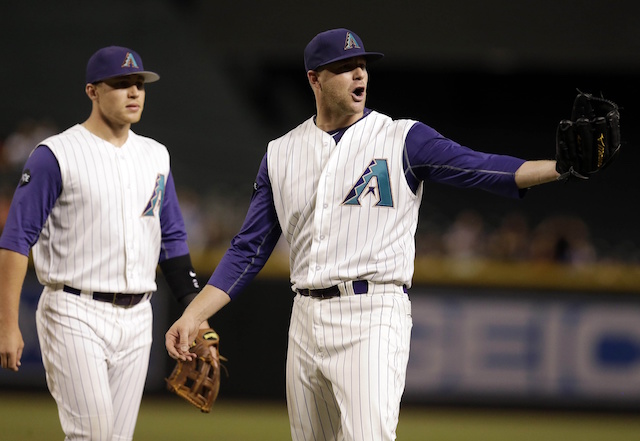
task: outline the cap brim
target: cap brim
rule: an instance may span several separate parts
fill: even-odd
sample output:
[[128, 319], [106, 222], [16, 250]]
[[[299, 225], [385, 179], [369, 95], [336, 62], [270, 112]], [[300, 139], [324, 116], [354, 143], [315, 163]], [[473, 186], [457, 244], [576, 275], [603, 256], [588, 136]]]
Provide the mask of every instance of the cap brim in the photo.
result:
[[145, 83], [151, 83], [159, 80], [160, 76], [157, 74], [153, 72], [147, 71], [141, 71], [143, 72], [138, 72], [136, 73], [142, 75], [145, 80]]
[[365, 57], [368, 62], [373, 62], [378, 60], [384, 57], [384, 54], [377, 52], [364, 52], [354, 55], [343, 55], [330, 60], [314, 68], [310, 68], [309, 70], [316, 70], [334, 62], [346, 59], [360, 57]]
[[91, 83], [95, 83], [107, 80], [113, 78], [124, 76], [135, 75], [141, 75], [144, 79], [146, 83], [150, 83], [158, 81], [160, 77], [157, 73], [149, 71], [140, 71], [136, 72], [132, 72], [127, 74], [112, 76], [108, 76], [103, 78], [99, 78], [88, 82]]

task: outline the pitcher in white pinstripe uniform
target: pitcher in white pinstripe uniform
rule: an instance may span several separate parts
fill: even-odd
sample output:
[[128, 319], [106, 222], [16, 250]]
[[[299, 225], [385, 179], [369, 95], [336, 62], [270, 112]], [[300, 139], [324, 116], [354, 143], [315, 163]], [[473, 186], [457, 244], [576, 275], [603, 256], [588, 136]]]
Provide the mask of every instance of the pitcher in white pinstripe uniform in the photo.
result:
[[144, 70], [141, 58], [134, 50], [111, 45], [99, 50], [88, 60], [85, 91], [93, 106], [87, 120], [41, 142], [26, 161], [20, 182], [14, 194], [6, 225], [0, 238], [0, 360], [2, 368], [18, 372], [24, 343], [18, 324], [18, 313], [21, 289], [28, 267], [28, 256], [31, 249], [38, 281], [44, 286], [36, 313], [36, 324], [48, 388], [58, 407], [60, 421], [66, 440], [123, 441], [132, 439], [146, 379], [152, 340], [152, 309], [149, 297], [156, 289], [156, 271], [158, 263], [179, 304], [186, 306], [200, 289], [191, 262], [185, 228], [171, 172], [169, 152], [165, 146], [152, 139], [134, 133], [130, 126], [140, 120], [144, 105], [146, 84], [160, 79], [156, 73]]
[[264, 265], [282, 233], [289, 244], [291, 288], [295, 294], [289, 332], [286, 371], [287, 404], [293, 440], [387, 441], [395, 439], [401, 399], [404, 390], [412, 323], [409, 292], [414, 269], [415, 246], [414, 238], [425, 179], [468, 188], [479, 188], [512, 198], [522, 197], [528, 187], [557, 180], [554, 160], [526, 161], [515, 157], [477, 152], [452, 141], [420, 121], [395, 119], [365, 107], [368, 82], [368, 63], [381, 58], [383, 54], [365, 51], [362, 40], [349, 29], [333, 29], [316, 35], [304, 49], [305, 70], [315, 97], [317, 113], [283, 136], [269, 143], [257, 175], [250, 206], [245, 222], [207, 284], [165, 335], [168, 353], [175, 358], [190, 358], [187, 343], [195, 337], [199, 323], [211, 316], [242, 291]]

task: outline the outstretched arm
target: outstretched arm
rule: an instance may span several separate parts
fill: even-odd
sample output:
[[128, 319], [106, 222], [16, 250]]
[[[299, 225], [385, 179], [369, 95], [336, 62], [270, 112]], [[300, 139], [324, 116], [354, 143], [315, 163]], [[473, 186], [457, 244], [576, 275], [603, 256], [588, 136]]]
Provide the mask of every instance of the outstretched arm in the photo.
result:
[[550, 182], [556, 181], [560, 175], [556, 170], [556, 160], [536, 160], [524, 162], [518, 169], [515, 174], [515, 180], [518, 188], [523, 189]]

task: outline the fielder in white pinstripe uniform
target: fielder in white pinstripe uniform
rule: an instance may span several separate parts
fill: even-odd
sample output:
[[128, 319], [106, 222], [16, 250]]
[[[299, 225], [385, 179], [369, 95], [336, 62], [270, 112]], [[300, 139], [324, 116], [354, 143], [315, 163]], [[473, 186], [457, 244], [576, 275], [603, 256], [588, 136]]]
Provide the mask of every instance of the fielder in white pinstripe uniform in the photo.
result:
[[383, 54], [365, 51], [361, 38], [348, 29], [334, 29], [316, 35], [304, 50], [305, 69], [316, 100], [317, 114], [278, 139], [269, 143], [257, 176], [249, 211], [242, 227], [204, 289], [166, 333], [166, 347], [172, 358], [189, 359], [188, 344], [194, 337], [200, 322], [210, 317], [240, 292], [264, 265], [282, 233], [289, 244], [291, 288], [295, 294], [289, 332], [286, 376], [288, 409], [293, 440], [387, 441], [395, 439], [401, 398], [404, 389], [412, 324], [410, 300], [407, 293], [412, 281], [415, 252], [415, 238], [424, 180], [483, 189], [508, 197], [521, 198], [528, 187], [557, 180], [555, 161], [527, 161], [510, 156], [486, 154], [472, 150], [444, 137], [428, 125], [412, 120], [396, 120], [365, 107], [368, 78], [367, 63], [381, 58]]
[[3, 368], [18, 371], [24, 343], [18, 324], [19, 300], [31, 250], [38, 280], [44, 285], [36, 313], [36, 323], [48, 387], [58, 406], [60, 421], [67, 440], [122, 441], [132, 440], [147, 373], [152, 337], [152, 309], [149, 299], [156, 288], [156, 270], [159, 263], [166, 279], [178, 301], [185, 306], [200, 289], [191, 263], [184, 224], [171, 174], [169, 153], [164, 145], [133, 132], [130, 126], [140, 120], [145, 100], [145, 84], [159, 79], [158, 74], [144, 70], [141, 58], [134, 50], [111, 45], [99, 50], [90, 58], [87, 66], [85, 91], [92, 103], [92, 112], [87, 120], [41, 142], [27, 160], [10, 208], [8, 219], [0, 241], [0, 360]]

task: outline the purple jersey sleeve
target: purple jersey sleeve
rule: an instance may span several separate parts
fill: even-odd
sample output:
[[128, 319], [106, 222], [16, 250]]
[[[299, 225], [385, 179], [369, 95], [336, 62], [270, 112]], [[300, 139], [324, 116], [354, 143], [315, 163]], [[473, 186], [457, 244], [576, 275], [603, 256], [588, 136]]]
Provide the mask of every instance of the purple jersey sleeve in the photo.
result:
[[167, 259], [188, 254], [189, 250], [187, 242], [187, 234], [183, 217], [180, 208], [172, 172], [170, 171], [167, 180], [160, 218], [162, 237], [161, 249], [159, 261], [163, 261]]
[[232, 239], [231, 244], [210, 278], [208, 283], [226, 292], [232, 299], [240, 293], [253, 279], [264, 266], [276, 245], [282, 232], [278, 221], [273, 199], [271, 185], [267, 169], [266, 154], [261, 163], [254, 186], [254, 190], [246, 217], [239, 233]]
[[[35, 244], [46, 221], [62, 190], [62, 179], [58, 163], [54, 155], [47, 146], [38, 146], [26, 161], [20, 182], [14, 194], [5, 227], [0, 238], [0, 248], [6, 248], [24, 255], [28, 255], [31, 247]], [[188, 254], [187, 237], [183, 220], [178, 203], [173, 177], [170, 171], [167, 181], [161, 214], [162, 244], [160, 260]]]
[[44, 224], [50, 213], [62, 189], [62, 180], [59, 166], [56, 158], [49, 148], [41, 145], [34, 150], [25, 163], [20, 182], [13, 196], [6, 223], [0, 238], [0, 248], [9, 249], [24, 255], [28, 255], [31, 248], [37, 241]]
[[412, 189], [416, 191], [420, 181], [427, 180], [465, 188], [476, 188], [491, 192], [506, 197], [519, 198], [523, 197], [526, 191], [518, 188], [515, 182], [515, 173], [525, 160], [505, 155], [491, 154], [475, 151], [444, 137], [432, 128], [418, 121], [409, 131], [406, 138], [404, 164], [406, 178]]

